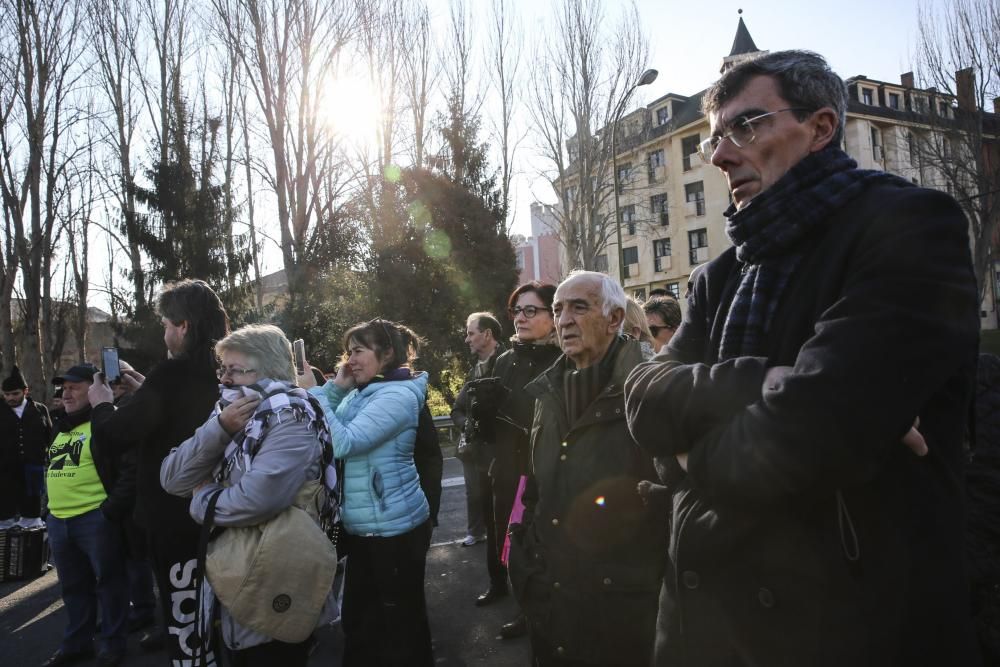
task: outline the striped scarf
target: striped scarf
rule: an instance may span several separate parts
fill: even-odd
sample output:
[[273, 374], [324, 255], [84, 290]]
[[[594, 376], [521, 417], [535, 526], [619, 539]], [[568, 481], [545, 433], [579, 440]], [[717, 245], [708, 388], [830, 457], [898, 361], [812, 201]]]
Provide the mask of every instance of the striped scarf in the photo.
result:
[[743, 356], [758, 356], [764, 353], [764, 344], [781, 297], [805, 254], [804, 239], [824, 229], [834, 213], [872, 185], [882, 182], [910, 186], [909, 182], [885, 172], [857, 169], [857, 163], [840, 149], [830, 147], [808, 156], [794, 166], [772, 186], [756, 197], [742, 210], [737, 211], [734, 203], [724, 214], [728, 218], [726, 233], [736, 247], [736, 258], [742, 265], [742, 277], [724, 323], [717, 361]]
[[[280, 420], [288, 418], [297, 421], [305, 421], [316, 434], [323, 447], [323, 462], [325, 467], [332, 463], [333, 457], [332, 439], [322, 408], [316, 399], [304, 390], [288, 382], [268, 379], [263, 379], [246, 388], [261, 395], [261, 401], [243, 430], [234, 435], [231, 443], [235, 446], [227, 449], [227, 458], [222, 467], [221, 476], [226, 476], [234, 463], [235, 456], [240, 455], [246, 468], [259, 449], [265, 434], [267, 422], [274, 415]], [[220, 400], [213, 415], [216, 416], [228, 405], [228, 401]]]

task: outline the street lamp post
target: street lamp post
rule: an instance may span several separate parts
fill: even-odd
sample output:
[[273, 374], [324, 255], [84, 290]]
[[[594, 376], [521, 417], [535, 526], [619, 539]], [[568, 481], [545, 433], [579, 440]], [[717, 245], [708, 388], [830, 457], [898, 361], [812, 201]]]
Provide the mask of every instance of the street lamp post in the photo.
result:
[[625, 268], [622, 241], [621, 221], [619, 209], [619, 189], [617, 163], [617, 150], [616, 139], [617, 123], [624, 111], [626, 105], [633, 92], [639, 87], [653, 83], [658, 75], [658, 71], [654, 69], [646, 69], [640, 78], [625, 94], [616, 109], [613, 118], [611, 144], [614, 192], [614, 210], [618, 251], [619, 277], [623, 288], [625, 281]]

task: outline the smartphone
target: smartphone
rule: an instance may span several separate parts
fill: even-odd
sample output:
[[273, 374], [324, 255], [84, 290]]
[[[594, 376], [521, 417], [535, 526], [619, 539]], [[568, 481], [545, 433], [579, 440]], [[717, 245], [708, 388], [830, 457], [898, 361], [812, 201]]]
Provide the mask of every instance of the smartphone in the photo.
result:
[[297, 372], [300, 375], [304, 375], [306, 371], [305, 364], [305, 357], [304, 340], [300, 338], [295, 340], [292, 345], [293, 347], [294, 361]]
[[115, 384], [121, 381], [121, 372], [119, 360], [119, 350], [115, 347], [103, 347], [101, 355], [102, 359], [102, 371], [106, 381], [110, 384]]

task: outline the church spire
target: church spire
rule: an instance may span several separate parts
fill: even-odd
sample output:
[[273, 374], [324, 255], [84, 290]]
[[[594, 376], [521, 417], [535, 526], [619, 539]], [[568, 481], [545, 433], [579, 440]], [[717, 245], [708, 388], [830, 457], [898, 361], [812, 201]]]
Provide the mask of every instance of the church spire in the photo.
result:
[[756, 45], [741, 15], [743, 10], [739, 8], [738, 12], [740, 16], [735, 36], [730, 54], [724, 58], [719, 74], [724, 73], [740, 62], [754, 56], [766, 53], [766, 51], [761, 51]]

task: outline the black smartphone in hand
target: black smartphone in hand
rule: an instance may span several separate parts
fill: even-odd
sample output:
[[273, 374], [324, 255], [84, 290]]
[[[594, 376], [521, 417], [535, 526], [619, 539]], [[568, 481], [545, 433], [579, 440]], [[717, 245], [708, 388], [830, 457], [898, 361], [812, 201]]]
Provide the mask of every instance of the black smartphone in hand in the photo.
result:
[[118, 348], [114, 347], [103, 347], [101, 355], [102, 357], [102, 371], [106, 381], [110, 384], [118, 384], [121, 380], [121, 373]]
[[293, 350], [295, 367], [298, 375], [304, 375], [306, 371], [305, 364], [305, 359], [304, 340], [300, 338], [295, 340], [293, 343]]

